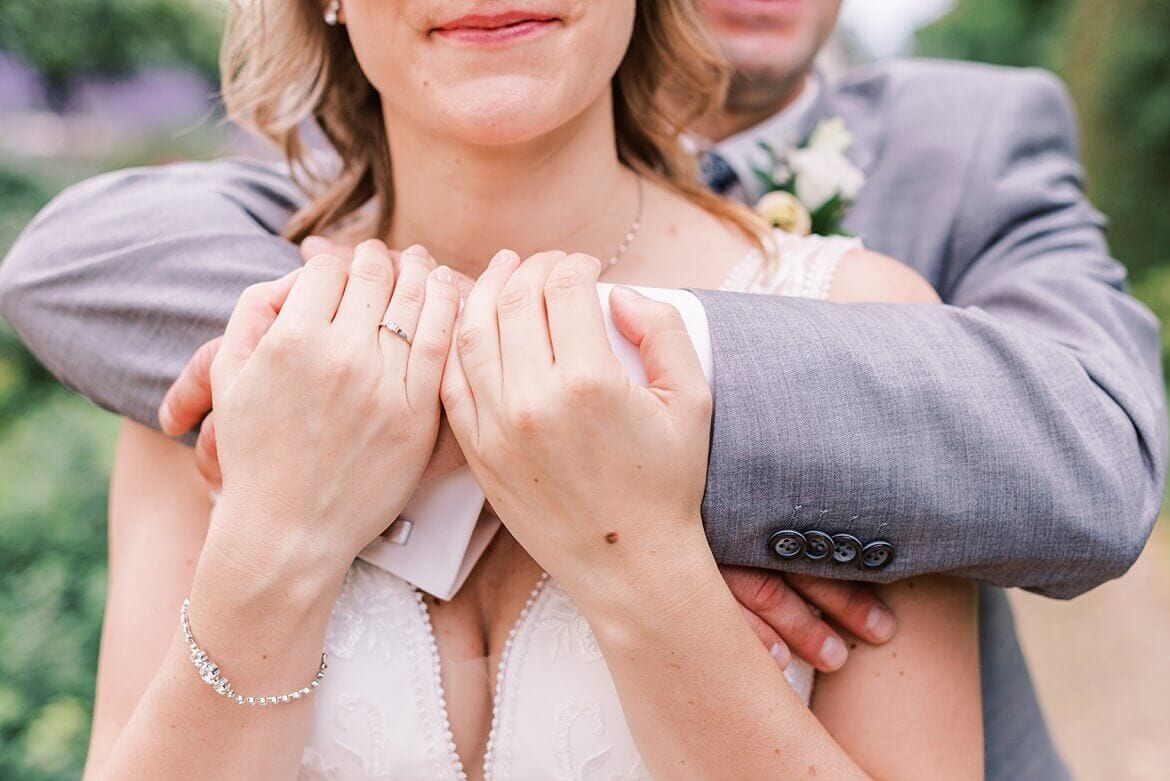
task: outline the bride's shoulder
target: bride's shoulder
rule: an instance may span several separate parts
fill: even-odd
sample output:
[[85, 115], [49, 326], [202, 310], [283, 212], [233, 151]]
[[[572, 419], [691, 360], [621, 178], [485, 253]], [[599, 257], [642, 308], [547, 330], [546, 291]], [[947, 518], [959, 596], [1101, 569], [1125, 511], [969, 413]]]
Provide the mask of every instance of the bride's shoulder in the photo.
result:
[[929, 282], [911, 267], [888, 256], [856, 246], [841, 257], [828, 292], [828, 300], [838, 303], [859, 303], [874, 302], [897, 303], [940, 303], [940, 298]]
[[[630, 256], [643, 258], [642, 269], [652, 272], [652, 284], [659, 286], [717, 288], [732, 266], [756, 247], [751, 237], [724, 214], [708, 205], [696, 202], [665, 186], [648, 182], [646, 186], [645, 203], [646, 218]], [[727, 203], [729, 210], [743, 208]]]

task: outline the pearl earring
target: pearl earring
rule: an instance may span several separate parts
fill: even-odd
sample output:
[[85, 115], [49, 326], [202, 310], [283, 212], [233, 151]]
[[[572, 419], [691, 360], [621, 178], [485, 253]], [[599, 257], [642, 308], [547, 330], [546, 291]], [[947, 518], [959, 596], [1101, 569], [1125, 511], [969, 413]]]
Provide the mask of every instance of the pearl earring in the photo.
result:
[[329, 26], [336, 26], [339, 21], [339, 15], [341, 8], [340, 0], [331, 0], [327, 6], [324, 15], [324, 21]]

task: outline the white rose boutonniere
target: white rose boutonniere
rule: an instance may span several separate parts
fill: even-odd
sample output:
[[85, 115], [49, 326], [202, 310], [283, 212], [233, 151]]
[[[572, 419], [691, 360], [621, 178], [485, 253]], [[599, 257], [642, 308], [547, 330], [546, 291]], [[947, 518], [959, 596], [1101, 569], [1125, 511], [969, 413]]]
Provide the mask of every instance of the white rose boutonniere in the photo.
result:
[[768, 157], [768, 168], [754, 167], [754, 172], [765, 187], [765, 194], [757, 204], [757, 211], [774, 226], [791, 233], [829, 235], [844, 233], [841, 224], [848, 208], [865, 183], [864, 176], [845, 155], [854, 140], [841, 117], [821, 121], [804, 144], [784, 153], [779, 153], [764, 141], [759, 144]]

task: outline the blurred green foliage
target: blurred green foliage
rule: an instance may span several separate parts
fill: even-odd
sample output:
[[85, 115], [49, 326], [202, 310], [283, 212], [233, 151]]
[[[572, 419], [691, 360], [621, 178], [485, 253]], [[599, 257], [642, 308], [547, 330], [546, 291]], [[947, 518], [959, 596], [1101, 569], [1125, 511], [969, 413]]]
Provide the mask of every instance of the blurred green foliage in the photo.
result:
[[[9, 246], [19, 232], [43, 204], [49, 200], [51, 193], [48, 183], [29, 173], [12, 166], [0, 164], [0, 250]], [[0, 409], [3, 405], [4, 379], [0, 374]]]
[[1048, 63], [1059, 50], [1064, 32], [1064, 23], [1069, 0], [960, 0], [954, 10], [939, 22], [917, 33], [917, 53], [921, 55], [1025, 67]]
[[[54, 781], [80, 778], [87, 747], [106, 582], [106, 524], [107, 484], [118, 420], [59, 386], [27, 351], [10, 328], [0, 320], [0, 778], [4, 781]], [[15, 54], [40, 71], [54, 103], [62, 102], [75, 78], [92, 74], [129, 75], [140, 66], [178, 62], [215, 81], [219, 2], [197, 0], [0, 0], [0, 50]], [[104, 170], [151, 163], [175, 157], [212, 156], [222, 148], [222, 132], [214, 126], [127, 141], [101, 160], [78, 157], [20, 161], [0, 156], [0, 258], [40, 207], [66, 185]]]
[[[1170, 3], [1165, 0], [961, 0], [949, 16], [918, 34], [918, 53], [1019, 66], [1041, 66], [1057, 72], [1068, 84], [1078, 111], [1089, 195], [1110, 220], [1109, 239], [1115, 255], [1125, 262], [1139, 291], [1151, 289], [1145, 277], [1165, 265], [1170, 249], [1170, 222], [1165, 216], [1170, 209]], [[1157, 310], [1163, 318], [1170, 317], [1170, 309]], [[1150, 303], [1161, 304], [1161, 296]]]
[[0, 430], [0, 496], [5, 497], [0, 516], [0, 778], [15, 781], [79, 778], [86, 750], [105, 588], [105, 549], [106, 483], [117, 422], [113, 416], [96, 412], [88, 402], [61, 389], [51, 389], [5, 422]]
[[[80, 778], [88, 739], [97, 650], [105, 592], [105, 526], [107, 483], [117, 420], [59, 386], [22, 345], [13, 332], [0, 321], [0, 627], [0, 779], [7, 781], [51, 781]], [[0, 254], [60, 184], [54, 176], [41, 181], [24, 172], [0, 164]]]
[[145, 64], [183, 62], [199, 70], [213, 82], [217, 81], [217, 56], [221, 3], [211, 0], [195, 3], [183, 0], [10, 0], [0, 4], [0, 51], [11, 52], [31, 65], [43, 76], [53, 98], [61, 99], [74, 77], [88, 74], [125, 75]]

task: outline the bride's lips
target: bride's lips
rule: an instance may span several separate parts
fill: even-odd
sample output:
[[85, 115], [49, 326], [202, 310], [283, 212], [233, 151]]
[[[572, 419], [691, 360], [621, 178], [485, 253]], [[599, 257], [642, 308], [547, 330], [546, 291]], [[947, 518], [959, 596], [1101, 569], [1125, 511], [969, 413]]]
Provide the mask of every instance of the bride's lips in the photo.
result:
[[469, 15], [444, 23], [431, 32], [447, 40], [473, 44], [488, 44], [510, 42], [539, 33], [551, 28], [560, 21], [558, 17], [537, 12], [521, 11], [512, 11], [499, 14], [485, 15]]

